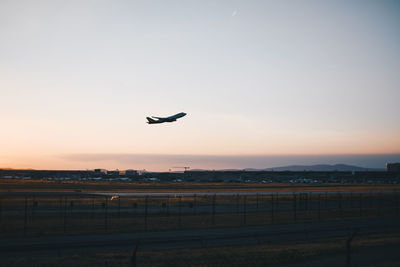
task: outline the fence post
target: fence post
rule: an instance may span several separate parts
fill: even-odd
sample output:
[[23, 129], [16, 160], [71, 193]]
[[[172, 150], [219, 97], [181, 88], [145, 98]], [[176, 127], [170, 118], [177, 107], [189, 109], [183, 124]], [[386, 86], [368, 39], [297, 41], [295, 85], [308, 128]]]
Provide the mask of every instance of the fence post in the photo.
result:
[[278, 221], [279, 221], [279, 195], [277, 192], [275, 195], [275, 200], [274, 215], [275, 219], [273, 220]]
[[27, 233], [27, 209], [28, 203], [27, 196], [25, 196], [25, 200], [24, 215], [24, 223], [23, 236], [25, 237]]
[[146, 196], [145, 199], [145, 212], [144, 217], [145, 231], [149, 230], [148, 229], [147, 224], [148, 208], [148, 196]]
[[62, 199], [62, 197], [60, 197], [59, 202], [59, 218], [62, 224], [63, 216], [63, 207], [62, 202], [63, 204]]
[[236, 211], [238, 215], [240, 211], [239, 210], [239, 194], [237, 194], [236, 197]]
[[215, 213], [216, 209], [215, 211], [216, 207], [216, 194], [214, 194], [212, 202], [212, 224], [215, 225]]
[[309, 197], [310, 197], [309, 193], [306, 193], [305, 196], [305, 209], [308, 214], [309, 206]]
[[318, 194], [318, 219], [320, 222], [321, 218], [321, 194]]
[[343, 215], [342, 202], [342, 195], [339, 191], [338, 195], [339, 201], [339, 206], [340, 216], [342, 219]]
[[169, 199], [170, 201], [170, 197], [168, 194], [167, 199], [167, 203], [166, 204], [167, 208], [166, 206], [167, 210], [167, 216], [169, 216], [169, 201], [170, 203]]
[[350, 192], [350, 197], [349, 195], [350, 200], [349, 198], [350, 205], [350, 209], [352, 209], [354, 205], [353, 202], [353, 192]]
[[259, 205], [259, 195], [257, 192], [256, 197], [256, 210], [258, 213]]
[[351, 243], [353, 239], [356, 235], [358, 233], [358, 229], [355, 229], [352, 234], [346, 241], [346, 267], [350, 267], [351, 265]]
[[325, 203], [324, 207], [325, 205], [325, 210], [327, 210], [328, 204], [328, 192], [325, 192]]
[[271, 222], [273, 225], [274, 221], [274, 195], [272, 192], [271, 197]]
[[32, 200], [31, 215], [31, 221], [34, 221], [35, 219], [35, 212], [37, 203], [36, 200], [35, 196], [33, 196]]
[[95, 204], [95, 199], [93, 195], [92, 200], [92, 208], [91, 217], [93, 220], [94, 216]]
[[106, 195], [105, 200], [105, 204], [104, 217], [105, 231], [107, 234], [108, 230], [108, 198]]
[[247, 198], [246, 194], [244, 197], [243, 210], [243, 222], [245, 226], [246, 224], [246, 218], [247, 220], [246, 215], [247, 215], [246, 212], [246, 207], [247, 203], [246, 202]]
[[293, 210], [294, 220], [296, 223], [297, 219], [297, 198], [295, 193], [293, 193]]
[[63, 229], [64, 235], [67, 231], [67, 203], [68, 199], [67, 196], [65, 196], [64, 201], [64, 212], [63, 225]]
[[396, 209], [397, 217], [400, 213], [400, 191], [398, 190], [397, 189], [396, 200], [397, 198], [396, 205]]
[[118, 217], [120, 220], [121, 212], [121, 206], [120, 203], [121, 205], [120, 201], [121, 203], [120, 199], [121, 201], [121, 196], [119, 196], [118, 199]]
[[74, 209], [73, 210], [74, 205], [74, 201], [72, 201], [74, 200], [70, 201], [70, 215], [71, 221], [74, 217], [73, 211]]
[[182, 196], [179, 196], [178, 211], [178, 222], [179, 228], [182, 228], [181, 217], [181, 209], [182, 203], [181, 205]]
[[362, 217], [362, 193], [360, 193], [359, 196], [359, 216]]
[[194, 198], [193, 203], [194, 201], [193, 208], [193, 214], [195, 215], [196, 214], [197, 204], [197, 196], [198, 195], [194, 194]]
[[139, 245], [140, 241], [139, 239], [136, 243], [135, 247], [132, 252], [130, 260], [131, 261], [131, 265], [132, 267], [136, 267], [137, 265], [137, 260], [136, 262], [137, 256], [136, 257], [137, 253], [137, 252]]
[[370, 198], [369, 199], [369, 208], [372, 209], [373, 207], [373, 195], [372, 191], [369, 191]]

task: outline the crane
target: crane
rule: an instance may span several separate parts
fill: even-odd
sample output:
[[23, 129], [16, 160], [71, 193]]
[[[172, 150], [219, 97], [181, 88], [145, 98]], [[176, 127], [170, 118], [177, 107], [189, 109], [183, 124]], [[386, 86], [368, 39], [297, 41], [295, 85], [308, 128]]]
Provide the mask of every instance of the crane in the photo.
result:
[[186, 166], [180, 167], [182, 166], [177, 166], [179, 167], [171, 167], [174, 168], [181, 168], [185, 170], [183, 171], [186, 171], [190, 169], [190, 167]]

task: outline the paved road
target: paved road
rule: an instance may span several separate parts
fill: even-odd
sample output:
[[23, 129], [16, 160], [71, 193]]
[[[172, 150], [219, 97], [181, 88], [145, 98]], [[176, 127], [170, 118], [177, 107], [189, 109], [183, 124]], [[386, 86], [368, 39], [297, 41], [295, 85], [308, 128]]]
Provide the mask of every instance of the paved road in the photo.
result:
[[62, 250], [86, 248], [132, 248], [140, 239], [140, 251], [153, 250], [188, 249], [193, 248], [216, 247], [222, 247], [240, 245], [304, 242], [310, 242], [335, 238], [346, 238], [355, 228], [359, 228], [359, 235], [383, 234], [394, 233], [400, 233], [400, 225], [399, 218], [374, 219], [350, 220], [327, 222], [272, 225], [260, 227], [225, 228], [215, 229], [204, 229], [158, 232], [146, 232], [130, 234], [87, 235], [73, 236], [64, 236], [21, 238], [5, 238], [0, 241], [0, 253], [2, 256], [11, 255], [18, 253], [46, 251], [53, 250]]

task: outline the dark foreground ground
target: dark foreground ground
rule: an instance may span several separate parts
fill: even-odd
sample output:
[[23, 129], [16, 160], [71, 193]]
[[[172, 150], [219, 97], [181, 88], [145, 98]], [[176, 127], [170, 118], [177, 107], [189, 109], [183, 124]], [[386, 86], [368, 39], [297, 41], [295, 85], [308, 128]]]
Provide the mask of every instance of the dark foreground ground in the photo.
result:
[[[277, 185], [240, 187], [240, 185], [222, 186], [211, 184], [201, 186], [162, 184], [149, 191], [147, 184], [118, 185], [85, 183], [60, 184], [35, 182], [25, 184], [18, 182], [8, 181], [1, 184], [0, 193], [0, 266], [345, 266], [349, 255], [351, 266], [400, 266], [400, 194], [397, 186], [375, 186], [353, 185], [343, 187], [336, 185], [303, 186]], [[168, 196], [137, 195], [122, 195], [128, 193], [155, 192], [175, 192]], [[122, 192], [119, 197], [113, 200], [109, 192]], [[191, 194], [180, 196], [179, 192]], [[225, 192], [236, 193], [228, 196]]]
[[[243, 266], [247, 265], [256, 266], [276, 265], [285, 266], [346, 266], [346, 241], [356, 231], [351, 251], [351, 257], [352, 266], [400, 266], [400, 224], [398, 218], [387, 218], [385, 219], [371, 219], [343, 220], [326, 222], [271, 225], [264, 227], [246, 227], [236, 228], [149, 232], [145, 232], [133, 234], [119, 234], [76, 236], [62, 236], [23, 238], [3, 238], [0, 246], [0, 266], [134, 266], [135, 262], [139, 266]], [[136, 258], [132, 259], [133, 251], [137, 244]]]

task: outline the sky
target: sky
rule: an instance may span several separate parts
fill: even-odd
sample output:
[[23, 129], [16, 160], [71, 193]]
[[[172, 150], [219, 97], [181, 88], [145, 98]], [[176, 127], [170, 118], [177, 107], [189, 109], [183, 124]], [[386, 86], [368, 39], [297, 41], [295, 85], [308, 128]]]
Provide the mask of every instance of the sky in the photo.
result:
[[[292, 164], [351, 163], [366, 167], [384, 168], [384, 162], [400, 160], [400, 2], [383, 0], [335, 1], [222, 1], [70, 1], [40, 1], [1, 0], [0, 6], [0, 167], [47, 169], [90, 169], [94, 168], [167, 170], [176, 165], [204, 169], [235, 168], [265, 168]], [[185, 111], [187, 116], [171, 124], [146, 125], [146, 116], [168, 116]]]

